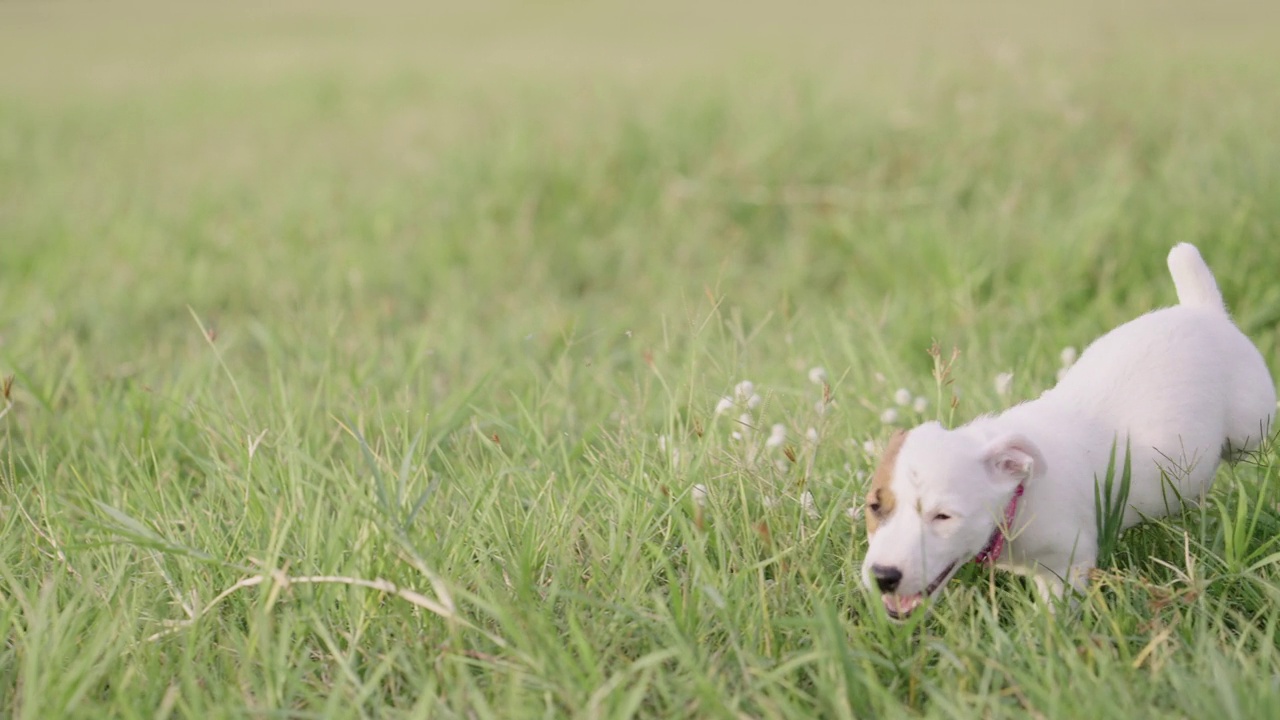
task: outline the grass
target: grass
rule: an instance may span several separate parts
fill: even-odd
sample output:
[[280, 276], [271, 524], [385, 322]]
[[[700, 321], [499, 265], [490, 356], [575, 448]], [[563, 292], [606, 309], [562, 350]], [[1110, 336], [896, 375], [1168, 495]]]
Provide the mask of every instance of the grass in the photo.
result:
[[[0, 420], [0, 709], [10, 717], [1011, 717], [1146, 716], [1256, 718], [1280, 716], [1277, 451], [1222, 471], [1215, 495], [1196, 511], [1126, 532], [1078, 613], [1052, 616], [1021, 581], [966, 568], [929, 618], [891, 626], [857, 579], [865, 539], [848, 515], [891, 428], [935, 417], [958, 423], [1049, 387], [1061, 352], [1174, 297], [1162, 258], [1175, 241], [1198, 242], [1239, 321], [1275, 368], [1280, 352], [1280, 106], [1266, 4], [1233, 3], [1207, 18], [1191, 4], [1137, 3], [1115, 12], [1085, 3], [1043, 15], [995, 4], [868, 9], [851, 6], [614, 9], [565, 3], [365, 11], [321, 4], [187, 11], [148, 5], [6, 4], [0, 11], [0, 376], [14, 376]], [[899, 387], [929, 399], [924, 413], [894, 403]], [[991, 379], [1012, 370], [1012, 394], [997, 395]]]
[[[1118, 442], [1112, 442], [1108, 465], [1103, 478], [1095, 479], [1093, 495], [1094, 499], [1097, 546], [1097, 567], [1107, 567], [1125, 530], [1125, 515], [1129, 507], [1128, 503], [1131, 477], [1131, 446], [1127, 438], [1118, 466], [1116, 453]], [[1173, 496], [1168, 501], [1170, 514], [1186, 501], [1178, 494], [1175, 486], [1170, 483], [1166, 494]], [[1167, 481], [1167, 474], [1161, 473], [1162, 481]]]

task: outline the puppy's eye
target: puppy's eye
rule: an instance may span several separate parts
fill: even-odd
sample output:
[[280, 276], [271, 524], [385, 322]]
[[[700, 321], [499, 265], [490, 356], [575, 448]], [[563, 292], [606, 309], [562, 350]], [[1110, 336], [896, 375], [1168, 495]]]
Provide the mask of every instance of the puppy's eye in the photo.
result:
[[879, 515], [881, 508], [881, 504], [878, 502], [870, 502], [867, 506], [870, 512], [876, 515]]
[[934, 514], [931, 519], [934, 521], [939, 522], [949, 520], [951, 519], [951, 516], [945, 513], [938, 512]]

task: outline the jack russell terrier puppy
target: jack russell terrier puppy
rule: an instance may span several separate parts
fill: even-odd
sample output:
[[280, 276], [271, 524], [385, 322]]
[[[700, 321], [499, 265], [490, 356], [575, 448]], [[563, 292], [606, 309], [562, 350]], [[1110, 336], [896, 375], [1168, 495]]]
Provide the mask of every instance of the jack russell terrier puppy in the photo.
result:
[[1093, 341], [1057, 385], [1033, 400], [950, 431], [934, 421], [893, 435], [874, 474], [864, 510], [870, 543], [861, 573], [867, 588], [879, 590], [888, 615], [903, 620], [937, 593], [968, 558], [1032, 577], [1045, 599], [1063, 596], [1067, 584], [1082, 592], [1098, 555], [1095, 484], [1103, 482], [1115, 447], [1115, 478], [1121, 476], [1126, 446], [1132, 470], [1123, 527], [1179, 510], [1182, 500], [1195, 501], [1208, 491], [1221, 458], [1232, 460], [1255, 448], [1269, 431], [1277, 408], [1275, 386], [1260, 352], [1231, 320], [1213, 275], [1193, 245], [1178, 244], [1167, 259], [1180, 304], [1145, 314]]

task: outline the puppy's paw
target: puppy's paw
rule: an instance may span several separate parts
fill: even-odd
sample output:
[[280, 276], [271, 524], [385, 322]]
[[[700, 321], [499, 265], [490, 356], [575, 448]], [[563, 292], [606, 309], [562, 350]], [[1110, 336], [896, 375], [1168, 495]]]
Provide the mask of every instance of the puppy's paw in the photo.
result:
[[1067, 609], [1074, 611], [1078, 609], [1080, 602], [1087, 592], [1093, 565], [1075, 565], [1068, 569], [1066, 573], [1059, 574], [1044, 570], [1033, 576], [1038, 593], [1054, 615], [1065, 600]]

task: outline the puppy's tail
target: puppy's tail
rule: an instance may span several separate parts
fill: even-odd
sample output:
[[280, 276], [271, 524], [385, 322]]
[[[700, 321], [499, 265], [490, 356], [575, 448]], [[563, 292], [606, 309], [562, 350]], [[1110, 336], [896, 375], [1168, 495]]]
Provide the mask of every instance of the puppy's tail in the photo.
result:
[[1168, 255], [1167, 262], [1176, 290], [1180, 305], [1213, 309], [1226, 313], [1226, 307], [1213, 275], [1194, 245], [1187, 243], [1180, 243], [1173, 248]]

